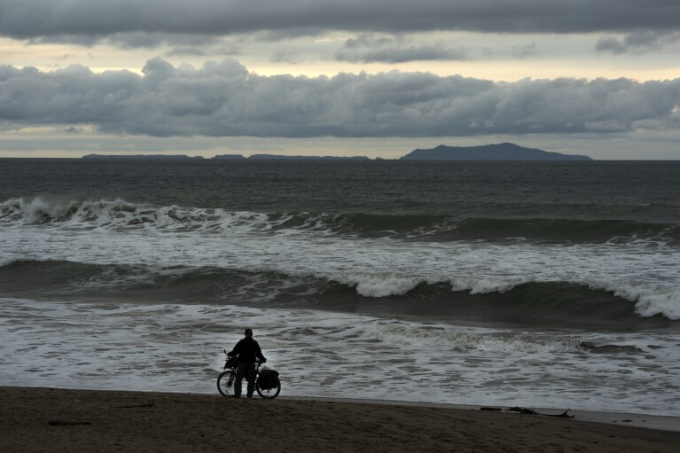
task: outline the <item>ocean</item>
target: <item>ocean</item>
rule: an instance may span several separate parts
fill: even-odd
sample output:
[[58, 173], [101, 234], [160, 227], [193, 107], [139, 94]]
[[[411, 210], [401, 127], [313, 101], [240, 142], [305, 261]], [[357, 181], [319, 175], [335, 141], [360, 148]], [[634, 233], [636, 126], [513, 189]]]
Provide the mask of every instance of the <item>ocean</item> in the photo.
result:
[[206, 393], [217, 393], [215, 380], [223, 365], [223, 349], [230, 350], [248, 326], [253, 329], [271, 368], [280, 372], [283, 395], [482, 405], [568, 408], [680, 416], [680, 162], [519, 162], [297, 161], [96, 161], [65, 159], [0, 159], [0, 385]]

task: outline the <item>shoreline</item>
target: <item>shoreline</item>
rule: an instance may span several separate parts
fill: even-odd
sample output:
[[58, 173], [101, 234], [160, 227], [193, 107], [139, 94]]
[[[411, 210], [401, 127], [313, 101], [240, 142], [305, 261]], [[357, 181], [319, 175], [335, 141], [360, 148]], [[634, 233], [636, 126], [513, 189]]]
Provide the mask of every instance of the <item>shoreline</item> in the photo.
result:
[[[568, 408], [562, 409], [528, 406], [524, 408], [536, 411], [538, 416], [556, 417], [564, 413], [576, 420], [587, 422], [609, 424], [669, 431], [680, 432], [680, 416], [659, 415], [616, 411], [599, 411], [572, 409]], [[324, 397], [290, 397], [282, 396], [281, 399], [306, 401], [315, 401], [363, 404], [369, 404], [393, 406], [402, 406], [423, 407], [460, 410], [499, 412], [512, 413], [509, 406], [486, 406], [462, 404], [383, 400]]]
[[[652, 414], [604, 410], [600, 411], [564, 408], [525, 406], [521, 407], [536, 411], [538, 416], [555, 417], [566, 412], [571, 419], [587, 422], [653, 429], [667, 431], [680, 432], [680, 416]], [[279, 395], [276, 400], [331, 403], [364, 404], [383, 406], [393, 406], [420, 407], [472, 411], [483, 411], [513, 413], [509, 410], [512, 406], [492, 405], [479, 405], [448, 403], [439, 403], [401, 400], [388, 400], [353, 398], [310, 396], [295, 396]], [[161, 392], [137, 390], [125, 390], [77, 389], [54, 387], [17, 387], [0, 385], [0, 392], [7, 389], [17, 389], [28, 390], [33, 389], [98, 392], [105, 392], [139, 394], [157, 394], [180, 395], [204, 397], [216, 396], [224, 398], [217, 394], [205, 393], [177, 392]]]
[[209, 452], [238, 447], [242, 451], [369, 451], [373, 452], [430, 451], [482, 452], [571, 451], [607, 453], [622, 452], [675, 452], [680, 444], [680, 418], [570, 410], [575, 419], [546, 416], [559, 414], [565, 410], [535, 409], [541, 415], [526, 415], [500, 410], [480, 410], [476, 406], [454, 407], [446, 405], [385, 401], [322, 398], [232, 399], [218, 395], [96, 390], [76, 390], [30, 387], [0, 387], [0, 450], [8, 452], [108, 451], [181, 452], [194, 451]]

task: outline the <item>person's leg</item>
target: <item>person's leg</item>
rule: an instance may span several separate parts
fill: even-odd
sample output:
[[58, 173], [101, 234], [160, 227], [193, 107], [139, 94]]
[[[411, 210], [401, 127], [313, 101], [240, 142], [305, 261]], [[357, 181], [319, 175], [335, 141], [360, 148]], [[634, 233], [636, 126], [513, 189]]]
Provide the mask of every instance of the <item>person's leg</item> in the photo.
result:
[[240, 397], [242, 390], [242, 379], [247, 376], [248, 364], [243, 363], [239, 363], [237, 369], [234, 384], [234, 397]]
[[253, 364], [249, 364], [250, 366], [246, 372], [247, 386], [247, 398], [251, 398], [253, 395], [255, 385], [256, 375], [256, 366], [253, 362]]

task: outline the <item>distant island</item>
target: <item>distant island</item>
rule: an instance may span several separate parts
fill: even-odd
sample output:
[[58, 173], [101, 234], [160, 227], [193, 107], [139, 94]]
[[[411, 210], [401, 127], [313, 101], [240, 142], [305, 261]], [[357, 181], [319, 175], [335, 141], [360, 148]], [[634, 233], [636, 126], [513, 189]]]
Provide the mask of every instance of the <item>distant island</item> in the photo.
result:
[[110, 159], [119, 160], [126, 160], [133, 159], [131, 160], [141, 159], [148, 160], [146, 159], [155, 160], [204, 160], [203, 156], [194, 156], [194, 157], [183, 155], [164, 155], [160, 154], [140, 155], [106, 155], [90, 154], [82, 157], [82, 159], [97, 159], [106, 160]]
[[256, 154], [251, 156], [247, 159], [254, 160], [370, 160], [367, 156], [362, 156], [294, 156], [278, 155], [270, 154]]
[[218, 160], [244, 160], [247, 158], [240, 154], [226, 154], [224, 155], [217, 155], [213, 157], [213, 159]]
[[[480, 146], [458, 147], [440, 145], [432, 149], [417, 149], [402, 157], [398, 160], [411, 161], [446, 161], [475, 160], [528, 161], [547, 160], [592, 161], [590, 157], [582, 155], [571, 155], [522, 147], [511, 143], [503, 143]], [[308, 160], [315, 160], [366, 161], [371, 159], [365, 156], [295, 156], [271, 154], [256, 154], [246, 157], [240, 154], [231, 154], [217, 155], [210, 159], [205, 159], [199, 156], [193, 157], [182, 155], [161, 155], [157, 154], [141, 155], [104, 155], [90, 154], [82, 157], [85, 159], [97, 159], [101, 160], [110, 159], [120, 160], [127, 159], [140, 159], [161, 160], [165, 159], [178, 160], [227, 160], [231, 161], [256, 160], [291, 160], [295, 161]], [[389, 160], [382, 158], [377, 158], [376, 160]]]
[[489, 145], [466, 147], [455, 147], [440, 145], [432, 149], [417, 149], [402, 157], [400, 160], [426, 160], [430, 161], [435, 160], [511, 160], [515, 161], [542, 160], [569, 160], [588, 161], [592, 160], [590, 157], [581, 155], [570, 155], [553, 152], [548, 152], [537, 149], [526, 148], [510, 143], [502, 143]]
[[[223, 155], [217, 155], [208, 160], [307, 160], [371, 160], [365, 156], [296, 156], [267, 154], [254, 154], [247, 158], [239, 154], [227, 154]], [[82, 159], [93, 160], [207, 160], [201, 156], [192, 157], [184, 155], [165, 155], [159, 154], [139, 155], [106, 155], [90, 154], [82, 157]]]

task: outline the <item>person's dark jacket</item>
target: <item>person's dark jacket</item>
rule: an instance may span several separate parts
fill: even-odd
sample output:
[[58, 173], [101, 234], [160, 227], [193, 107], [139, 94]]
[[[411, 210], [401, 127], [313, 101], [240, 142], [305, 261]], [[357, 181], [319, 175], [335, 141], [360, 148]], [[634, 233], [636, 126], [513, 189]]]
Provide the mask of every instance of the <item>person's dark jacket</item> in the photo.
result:
[[259, 344], [251, 337], [245, 337], [239, 341], [233, 349], [228, 355], [230, 356], [234, 356], [238, 355], [240, 363], [254, 363], [258, 359], [264, 362], [266, 360], [261, 351]]

